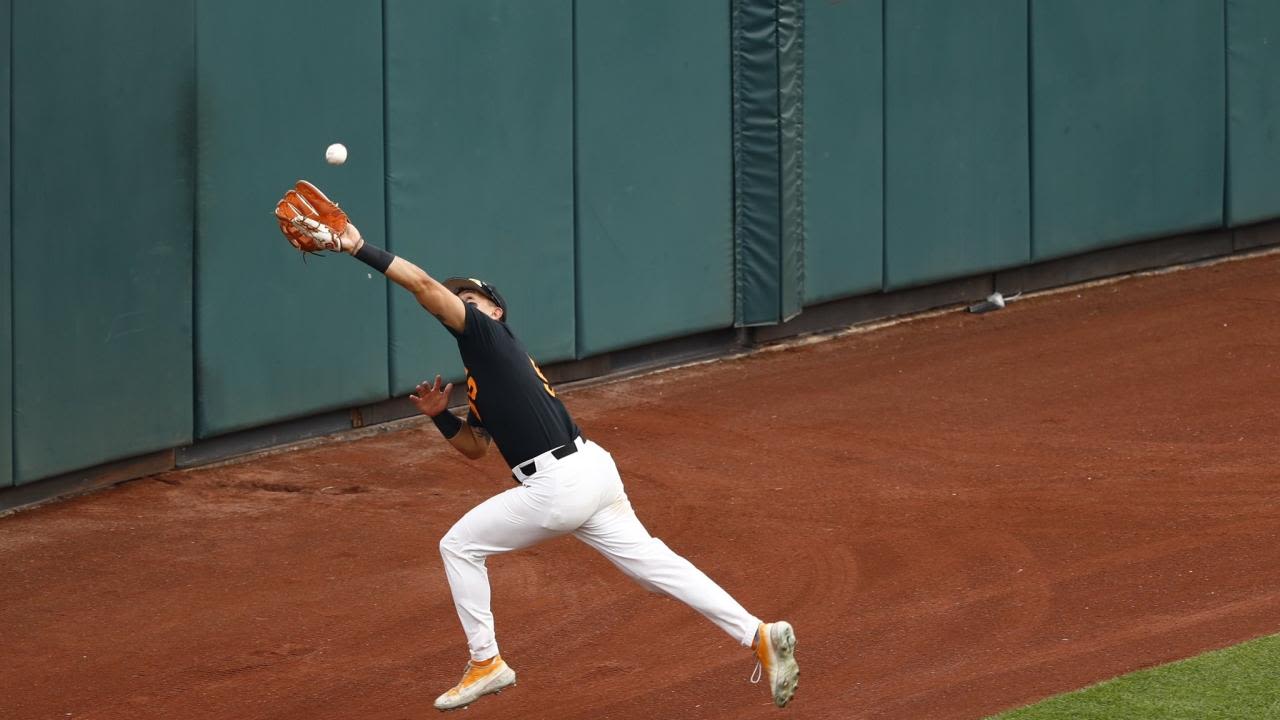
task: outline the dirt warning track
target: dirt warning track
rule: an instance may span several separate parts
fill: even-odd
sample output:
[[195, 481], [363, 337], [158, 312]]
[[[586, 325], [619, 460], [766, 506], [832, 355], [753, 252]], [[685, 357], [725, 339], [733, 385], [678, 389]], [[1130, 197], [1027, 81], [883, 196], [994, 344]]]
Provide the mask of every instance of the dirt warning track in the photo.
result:
[[[760, 616], [792, 620], [799, 636], [800, 687], [792, 707], [776, 710], [763, 687], [748, 684], [753, 657], [684, 605], [646, 592], [571, 538], [490, 560], [499, 639], [520, 683], [461, 712], [468, 718], [840, 718], [974, 718], [1119, 674], [1280, 631], [1280, 450], [1280, 255], [1270, 255], [1018, 300], [993, 315], [946, 313], [839, 338], [564, 393], [584, 432], [614, 454], [642, 521]], [[496, 454], [477, 464], [453, 454], [429, 425], [212, 468], [166, 474], [0, 520], [0, 718], [416, 718], [437, 716], [430, 701], [457, 680], [467, 655], [436, 548], [440, 537], [467, 509], [511, 484]]]

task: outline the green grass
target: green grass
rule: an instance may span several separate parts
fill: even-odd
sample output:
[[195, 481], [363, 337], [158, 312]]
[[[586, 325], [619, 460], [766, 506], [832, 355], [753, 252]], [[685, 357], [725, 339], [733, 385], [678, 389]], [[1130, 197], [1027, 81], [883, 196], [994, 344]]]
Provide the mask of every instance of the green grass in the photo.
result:
[[991, 720], [1280, 720], [1280, 634], [1182, 661], [1126, 675], [1085, 689], [1054, 697], [1036, 704], [994, 716]]

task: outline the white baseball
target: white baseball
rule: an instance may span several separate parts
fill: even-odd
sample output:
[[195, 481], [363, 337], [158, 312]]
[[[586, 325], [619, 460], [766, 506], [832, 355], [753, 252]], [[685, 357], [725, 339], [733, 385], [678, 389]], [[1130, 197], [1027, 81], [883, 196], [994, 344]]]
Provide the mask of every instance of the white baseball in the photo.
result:
[[347, 149], [342, 143], [336, 143], [329, 145], [325, 152], [325, 158], [328, 163], [332, 165], [341, 165], [346, 162], [348, 153]]

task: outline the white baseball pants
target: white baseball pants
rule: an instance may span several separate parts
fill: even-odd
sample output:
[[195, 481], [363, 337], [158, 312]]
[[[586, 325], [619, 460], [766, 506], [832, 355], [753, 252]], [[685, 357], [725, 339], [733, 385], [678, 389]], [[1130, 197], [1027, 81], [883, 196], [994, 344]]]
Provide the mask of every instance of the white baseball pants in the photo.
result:
[[488, 556], [525, 547], [570, 532], [603, 555], [626, 574], [651, 591], [665, 593], [697, 610], [743, 645], [750, 646], [760, 621], [696, 567], [647, 532], [632, 508], [611, 455], [593, 442], [578, 439], [579, 451], [556, 461], [549, 453], [539, 456], [538, 470], [524, 480], [522, 484], [484, 501], [464, 515], [441, 540], [440, 549], [456, 608], [474, 661], [484, 660], [498, 654], [485, 560]]

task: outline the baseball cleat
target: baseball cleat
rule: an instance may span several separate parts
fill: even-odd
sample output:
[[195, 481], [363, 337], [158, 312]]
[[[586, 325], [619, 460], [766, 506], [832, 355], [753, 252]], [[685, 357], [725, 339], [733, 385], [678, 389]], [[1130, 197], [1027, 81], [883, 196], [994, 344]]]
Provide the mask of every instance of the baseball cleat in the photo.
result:
[[774, 702], [778, 707], [785, 707], [793, 696], [797, 687], [799, 670], [794, 655], [796, 640], [792, 626], [784, 621], [772, 623], [761, 623], [755, 650], [759, 662], [751, 679], [754, 684], [760, 681], [762, 675], [768, 679]]
[[462, 679], [459, 683], [436, 699], [434, 704], [436, 708], [443, 711], [466, 706], [485, 694], [496, 693], [516, 683], [516, 674], [499, 656], [495, 656], [491, 661], [482, 666], [468, 662]]

